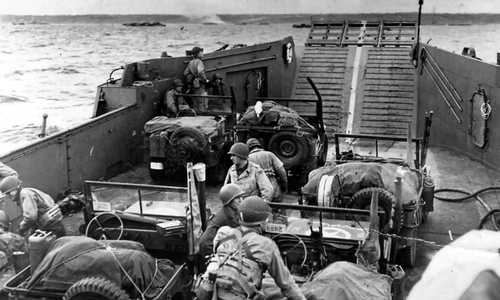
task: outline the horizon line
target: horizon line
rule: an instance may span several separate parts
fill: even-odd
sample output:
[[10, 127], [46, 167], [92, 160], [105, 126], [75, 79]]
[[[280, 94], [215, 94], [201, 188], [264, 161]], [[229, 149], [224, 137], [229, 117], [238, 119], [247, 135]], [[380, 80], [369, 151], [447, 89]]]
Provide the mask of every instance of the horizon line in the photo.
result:
[[[221, 15], [219, 16], [228, 15], [258, 15], [262, 16], [285, 15], [289, 16], [293, 15], [296, 16], [300, 15], [304, 16], [321, 15], [371, 15], [398, 14], [417, 14], [417, 12], [411, 11], [406, 12], [396, 12], [374, 13], [361, 12], [357, 13], [263, 13], [218, 13], [196, 14], [166, 14], [137, 13], [133, 14], [125, 13], [107, 13], [73, 14], [0, 14], [0, 16], [194, 16]], [[484, 13], [480, 12], [476, 13], [444, 13], [422, 13], [422, 15], [500, 15], [500, 12], [496, 13]]]

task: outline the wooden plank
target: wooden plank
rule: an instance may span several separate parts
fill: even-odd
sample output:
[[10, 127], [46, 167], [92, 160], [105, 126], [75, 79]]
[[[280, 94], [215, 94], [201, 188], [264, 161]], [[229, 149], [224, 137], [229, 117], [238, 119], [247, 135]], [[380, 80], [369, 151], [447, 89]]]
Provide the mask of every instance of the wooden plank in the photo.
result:
[[416, 73], [414, 69], [409, 69], [393, 68], [387, 69], [389, 68], [380, 69], [368, 68], [367, 70], [366, 68], [365, 76], [369, 74], [401, 74], [406, 75], [410, 74], [414, 76], [416, 79]]
[[363, 91], [363, 95], [365, 95], [369, 96], [373, 94], [373, 92], [383, 92], [387, 93], [404, 92], [409, 92], [414, 93], [414, 87], [412, 86], [403, 86], [397, 85], [393, 86], [385, 85], [369, 85], [364, 87]]
[[[319, 90], [340, 90], [344, 88], [343, 79], [341, 82], [339, 79], [339, 82], [323, 83], [319, 82], [315, 82], [315, 84]], [[298, 90], [305, 89], [309, 89], [312, 87], [307, 83], [303, 83], [297, 82], [296, 85], [296, 89]]]
[[408, 110], [413, 111], [415, 108], [413, 104], [414, 103], [393, 103], [389, 102], [381, 103], [367, 102], [363, 102], [363, 109], [372, 109], [393, 110]]
[[315, 60], [311, 61], [301, 62], [300, 67], [324, 67], [328, 66], [341, 67], [345, 67], [345, 61], [320, 61]]
[[361, 134], [371, 134], [378, 135], [397, 136], [402, 136], [407, 132], [403, 129], [383, 128], [379, 129], [380, 128], [363, 128], [359, 130]]
[[376, 85], [397, 86], [406, 87], [404, 88], [411, 86], [411, 87], [415, 87], [415, 80], [411, 79], [411, 80], [395, 76], [392, 78], [365, 78], [364, 82], [365, 86]]
[[304, 54], [317, 53], [327, 53], [331, 54], [344, 55], [348, 53], [348, 49], [346, 48], [332, 47], [318, 47], [306, 46], [304, 49]]
[[411, 82], [416, 82], [416, 75], [413, 73], [394, 73], [390, 72], [382, 73], [367, 72], [365, 73], [364, 74], [364, 79], [366, 80], [379, 79], [384, 80], [388, 79], [393, 80], [391, 79], [403, 80]]
[[364, 107], [363, 105], [362, 110], [362, 116], [371, 117], [383, 116], [384, 117], [392, 117], [390, 116], [397, 118], [405, 117], [412, 118], [416, 112], [413, 108], [401, 109], [390, 109], [374, 107]]
[[[320, 78], [311, 78], [314, 82], [316, 84], [344, 84], [344, 78], [342, 77], [322, 77]], [[307, 84], [309, 85], [307, 80], [306, 80], [305, 76], [299, 76], [301, 77], [297, 77], [296, 84]]]
[[301, 62], [301, 63], [310, 62], [314, 62], [319, 61], [326, 62], [345, 63], [347, 59], [347, 56], [343, 56], [323, 55], [311, 55], [309, 56], [303, 56]]
[[305, 73], [299, 73], [297, 77], [298, 78], [302, 79], [308, 77], [310, 77], [315, 83], [316, 81], [317, 80], [338, 79], [343, 79], [344, 77], [344, 73], [339, 72], [335, 73], [310, 73], [312, 72], [307, 73], [303, 72]]
[[414, 100], [413, 98], [388, 98], [388, 99], [381, 97], [379, 98], [365, 97], [363, 101], [363, 103], [383, 104], [390, 104], [411, 105], [415, 105]]
[[366, 68], [369, 69], [369, 68], [374, 69], [393, 69], [410, 70], [414, 71], [414, 67], [410, 65], [406, 66], [388, 63], [384, 64], [384, 63], [371, 64], [370, 62], [366, 64]]
[[[322, 97], [325, 96], [341, 96], [343, 95], [342, 90], [337, 91], [331, 90], [327, 90], [329, 91], [320, 91]], [[310, 90], [300, 90], [296, 92], [296, 95], [306, 96], [309, 95], [315, 95], [314, 91]]]
[[316, 73], [321, 72], [328, 73], [332, 73], [335, 71], [334, 70], [338, 72], [342, 72], [346, 69], [345, 68], [344, 66], [336, 66], [318, 67], [314, 67], [300, 66], [299, 71], [300, 72], [307, 72]]
[[[410, 120], [410, 118], [404, 118], [381, 116], [382, 117], [368, 116], [363, 116], [361, 120], [361, 126], [367, 127], [372, 126], [370, 127], [385, 126], [393, 126], [397, 128], [401, 127], [402, 128], [407, 128], [407, 124]], [[385, 124], [383, 125], [380, 124]]]
[[383, 63], [390, 62], [401, 64], [411, 64], [411, 59], [408, 55], [406, 56], [389, 56], [383, 57], [376, 55], [378, 56], [369, 56], [368, 59], [370, 63], [375, 63], [379, 62]]
[[409, 101], [413, 102], [414, 101], [414, 97], [415, 95], [408, 96], [394, 95], [383, 94], [379, 95], [369, 94], [371, 95], [364, 95], [364, 99], [370, 101], [379, 101]]

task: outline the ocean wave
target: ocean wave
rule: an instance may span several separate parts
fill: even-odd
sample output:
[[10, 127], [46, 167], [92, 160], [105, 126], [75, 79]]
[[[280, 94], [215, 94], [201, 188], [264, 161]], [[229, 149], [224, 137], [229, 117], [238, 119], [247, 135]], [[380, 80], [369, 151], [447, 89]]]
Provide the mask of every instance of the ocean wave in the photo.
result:
[[21, 96], [14, 96], [4, 95], [0, 95], [0, 103], [8, 103], [23, 102], [27, 102], [27, 97]]
[[42, 48], [52, 46], [55, 44], [53, 43], [49, 43], [45, 44], [44, 43], [40, 44], [36, 44], [31, 46], [33, 48]]
[[[0, 131], [0, 135], [2, 136], [2, 141], [9, 143], [18, 143], [24, 141], [34, 141], [39, 139], [38, 135], [41, 131], [41, 126], [31, 123], [21, 126], [14, 126], [11, 128], [6, 130]], [[49, 135], [54, 134], [61, 131], [61, 128], [55, 125], [51, 125], [53, 126], [48, 126], [46, 130], [46, 134]]]
[[61, 74], [77, 74], [81, 72], [72, 67], [46, 67], [48, 68], [44, 68], [33, 70], [31, 71], [34, 72], [55, 72]]

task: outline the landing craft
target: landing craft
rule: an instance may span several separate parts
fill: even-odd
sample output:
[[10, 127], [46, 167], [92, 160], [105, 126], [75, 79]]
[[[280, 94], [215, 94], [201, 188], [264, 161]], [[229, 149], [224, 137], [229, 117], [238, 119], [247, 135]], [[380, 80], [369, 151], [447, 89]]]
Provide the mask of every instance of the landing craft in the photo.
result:
[[[203, 58], [208, 76], [221, 72], [227, 87], [232, 87], [233, 111], [236, 118], [259, 99], [304, 99], [304, 103], [290, 100], [288, 106], [301, 115], [317, 116], [317, 107], [306, 103], [318, 100], [306, 79], [313, 81], [322, 99], [321, 111], [326, 134], [330, 141], [341, 140], [332, 145], [329, 160], [333, 165], [347, 158], [383, 163], [382, 158], [405, 164], [409, 169], [427, 167], [437, 187], [458, 188], [473, 192], [495, 184], [500, 164], [500, 138], [495, 138], [500, 121], [496, 116], [495, 99], [500, 97], [500, 68], [469, 56], [452, 53], [419, 42], [419, 21], [342, 21], [324, 18], [313, 18], [309, 35], [304, 45], [299, 46], [289, 37], [273, 42], [209, 53]], [[87, 180], [131, 181], [138, 170], [148, 170], [148, 150], [145, 146], [144, 124], [158, 114], [158, 106], [176, 78], [181, 78], [189, 57], [167, 57], [151, 59], [125, 65], [120, 79], [111, 78], [98, 87], [92, 117], [89, 121], [63, 132], [48, 136], [28, 146], [14, 150], [0, 159], [18, 171], [27, 185], [39, 188], [55, 196], [64, 191], [82, 191], [82, 186], [100, 186], [106, 184]], [[384, 242], [375, 259], [375, 269], [382, 272], [392, 263], [390, 250], [394, 248], [386, 237], [401, 238], [398, 232], [384, 232], [364, 218], [350, 227], [351, 219], [340, 222], [336, 214], [367, 214], [367, 207], [345, 208], [330, 204], [336, 197], [326, 197], [335, 182], [334, 178], [320, 180], [323, 206], [313, 202], [277, 207], [296, 212], [278, 219], [269, 230], [269, 235], [279, 235], [294, 229], [293, 233], [301, 239], [304, 253], [287, 252], [295, 274], [306, 280], [319, 268], [336, 261], [357, 261], [352, 252], [354, 246], [375, 239], [362, 230], [367, 228], [380, 235]], [[418, 235], [402, 236], [408, 245], [410, 265], [425, 266], [434, 250], [479, 224], [482, 216], [489, 215], [472, 203], [451, 203], [420, 201], [421, 190], [417, 189], [418, 200], [414, 204], [426, 210], [412, 209], [401, 224], [419, 226]], [[158, 222], [145, 215], [140, 192], [136, 204], [129, 220], [147, 223], [152, 234], [164, 234], [164, 219]], [[91, 193], [87, 193], [87, 213], [111, 212], [110, 204], [100, 204]], [[113, 188], [151, 189], [156, 192], [162, 188], [140, 185], [153, 182], [146, 174], [135, 187], [117, 183]], [[5, 208], [12, 217], [20, 214], [19, 208], [12, 203], [5, 203]], [[318, 240], [330, 247], [325, 255], [317, 251]], [[494, 204], [491, 198], [483, 197], [482, 205], [489, 210]], [[390, 208], [381, 212], [380, 221], [390, 223], [383, 215], [392, 213]], [[403, 286], [411, 286], [411, 276], [402, 278]], [[13, 293], [23, 280], [10, 282]], [[312, 224], [302, 223], [306, 215], [313, 218]], [[433, 112], [432, 126], [428, 126], [426, 118]], [[131, 240], [133, 234], [142, 230], [125, 230]], [[408, 291], [398, 292], [396, 287], [395, 299]], [[419, 188], [424, 188], [425, 182], [418, 180]], [[290, 246], [290, 240], [283, 239], [283, 245]], [[414, 269], [405, 269], [407, 274], [413, 275]], [[294, 223], [302, 226], [289, 228]], [[339, 251], [339, 243], [345, 251]]]

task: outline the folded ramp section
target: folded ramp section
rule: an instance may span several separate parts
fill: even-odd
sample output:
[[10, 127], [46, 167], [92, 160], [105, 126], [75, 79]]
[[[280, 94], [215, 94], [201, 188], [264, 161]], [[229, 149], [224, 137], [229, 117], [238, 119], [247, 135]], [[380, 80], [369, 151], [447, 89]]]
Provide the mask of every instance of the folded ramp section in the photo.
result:
[[[337, 47], [340, 41], [344, 32], [344, 22], [339, 22], [333, 23], [320, 21], [316, 22], [313, 20], [310, 33], [304, 49], [304, 53], [299, 66], [292, 95], [292, 98], [317, 100], [317, 99], [311, 87], [305, 78], [310, 77], [318, 89], [322, 97], [323, 103], [323, 119], [327, 130], [327, 134], [332, 137], [335, 132], [342, 131], [345, 126], [346, 121], [345, 114], [348, 105], [346, 97], [349, 89], [348, 82], [352, 69], [353, 51], [345, 47]], [[299, 103], [292, 103], [291, 106], [301, 114], [307, 115], [311, 115], [315, 114], [315, 106], [310, 103]]]
[[357, 102], [359, 117], [355, 115], [355, 126], [354, 131], [363, 134], [376, 134], [394, 136], [406, 136], [409, 122], [411, 122], [413, 127], [412, 132], [415, 132], [417, 109], [417, 86], [415, 69], [411, 63], [409, 55], [409, 48], [391, 47], [371, 47], [367, 49], [367, 58], [359, 88], [361, 92], [358, 96]]

